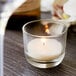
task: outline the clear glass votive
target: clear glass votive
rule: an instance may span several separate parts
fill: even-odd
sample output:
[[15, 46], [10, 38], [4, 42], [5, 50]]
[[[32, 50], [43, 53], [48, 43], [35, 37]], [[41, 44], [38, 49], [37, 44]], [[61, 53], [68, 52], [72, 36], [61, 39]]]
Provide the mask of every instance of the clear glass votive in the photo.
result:
[[44, 19], [40, 20], [36, 20], [29, 22], [24, 25], [22, 29], [23, 31], [23, 36], [24, 46], [24, 50], [25, 56], [28, 62], [32, 65], [39, 68], [49, 68], [54, 67], [60, 64], [62, 61], [65, 55], [66, 42], [67, 30], [68, 29], [67, 26], [68, 24], [62, 21], [55, 21], [51, 19]]

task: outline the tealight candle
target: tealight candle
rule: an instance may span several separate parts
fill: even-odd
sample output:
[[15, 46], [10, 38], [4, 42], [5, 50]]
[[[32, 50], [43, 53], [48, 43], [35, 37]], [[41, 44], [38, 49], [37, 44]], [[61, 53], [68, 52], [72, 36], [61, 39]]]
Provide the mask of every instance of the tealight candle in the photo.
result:
[[41, 39], [37, 38], [37, 39], [32, 40], [29, 42], [27, 47], [28, 51], [28, 55], [33, 58], [44, 61], [48, 60], [52, 60], [58, 57], [59, 57], [59, 56], [62, 52], [62, 44], [58, 41], [54, 39], [43, 39], [45, 38]]
[[58, 21], [60, 22], [57, 21], [45, 19], [46, 20], [37, 20], [26, 23], [23, 27], [23, 31], [24, 43], [24, 50], [27, 61], [34, 66], [41, 68], [47, 68], [54, 67], [60, 64], [62, 61], [64, 57], [65, 53], [66, 37], [67, 29], [66, 25], [62, 22]]

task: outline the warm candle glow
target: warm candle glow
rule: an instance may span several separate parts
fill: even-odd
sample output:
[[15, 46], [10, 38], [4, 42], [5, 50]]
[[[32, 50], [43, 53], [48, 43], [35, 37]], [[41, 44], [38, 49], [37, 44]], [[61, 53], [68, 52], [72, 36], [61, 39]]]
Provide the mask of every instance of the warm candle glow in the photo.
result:
[[49, 28], [47, 24], [45, 26], [45, 31], [48, 35], [50, 33], [48, 28]]

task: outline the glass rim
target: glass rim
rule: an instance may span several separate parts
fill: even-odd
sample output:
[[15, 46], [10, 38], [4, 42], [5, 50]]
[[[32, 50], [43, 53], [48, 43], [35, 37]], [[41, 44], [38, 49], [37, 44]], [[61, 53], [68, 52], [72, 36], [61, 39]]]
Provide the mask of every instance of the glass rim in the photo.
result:
[[[67, 32], [68, 27], [66, 25], [65, 23], [67, 23], [68, 25], [70, 24], [67, 22], [63, 20], [54, 20], [54, 19], [39, 19], [39, 20], [33, 20], [33, 21], [30, 21], [26, 23], [23, 25], [22, 29], [23, 33], [25, 33], [31, 36], [33, 36], [33, 37], [39, 37], [40, 38], [40, 37], [45, 37], [46, 38], [48, 37], [48, 38], [59, 37], [59, 36], [62, 36], [62, 35]], [[25, 29], [26, 26], [31, 23], [42, 21], [41, 20], [44, 21], [44, 20], [49, 20], [50, 22], [57, 23], [57, 22], [62, 22], [62, 24], [64, 24], [65, 27], [67, 28], [64, 30], [64, 32], [61, 33], [61, 34], [58, 34], [58, 35], [52, 35], [52, 36], [39, 36], [39, 35], [33, 35], [33, 34], [29, 33]], [[63, 23], [63, 22], [65, 22], [65, 23]]]

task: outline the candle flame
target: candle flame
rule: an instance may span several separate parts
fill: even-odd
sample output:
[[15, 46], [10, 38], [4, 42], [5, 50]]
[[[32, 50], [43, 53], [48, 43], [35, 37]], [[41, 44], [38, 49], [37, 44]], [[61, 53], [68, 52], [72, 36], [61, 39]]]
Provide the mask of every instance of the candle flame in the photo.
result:
[[50, 33], [49, 29], [47, 28], [49, 28], [47, 24], [45, 26], [45, 31], [48, 35]]

